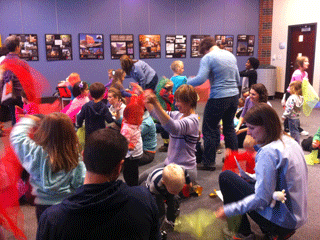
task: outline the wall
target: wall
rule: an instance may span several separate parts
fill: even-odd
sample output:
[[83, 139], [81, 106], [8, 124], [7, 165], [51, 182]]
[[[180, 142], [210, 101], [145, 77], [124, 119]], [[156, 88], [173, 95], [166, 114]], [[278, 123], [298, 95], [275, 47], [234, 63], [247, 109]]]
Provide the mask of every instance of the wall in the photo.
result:
[[[3, 41], [11, 33], [30, 33], [38, 35], [39, 61], [29, 62], [30, 65], [42, 73], [48, 80], [52, 88], [48, 95], [53, 93], [58, 81], [65, 79], [72, 72], [78, 72], [83, 80], [91, 83], [98, 81], [105, 83], [107, 79], [107, 70], [111, 68], [120, 68], [120, 60], [111, 60], [110, 53], [110, 34], [134, 34], [134, 44], [135, 58], [138, 58], [138, 34], [161, 34], [161, 59], [154, 59], [146, 60], [157, 72], [159, 76], [171, 77], [172, 73], [169, 67], [173, 59], [165, 59], [165, 34], [187, 34], [187, 58], [182, 59], [185, 63], [185, 76], [196, 75], [198, 70], [200, 59], [196, 58], [190, 58], [190, 36], [194, 34], [207, 34], [211, 35], [220, 34], [234, 35], [235, 43], [233, 53], [236, 53], [237, 34], [247, 34], [256, 36], [254, 54], [257, 58], [258, 46], [259, 0], [177, 0], [173, 1], [167, 0], [107, 0], [103, 1], [83, 0], [75, 0], [71, 1], [63, 0], [0, 0], [0, 33]], [[47, 61], [45, 54], [45, 34], [72, 34], [73, 61]], [[78, 33], [103, 33], [105, 40], [105, 60], [79, 60]], [[248, 56], [237, 57], [239, 69], [243, 69]]]
[[287, 45], [288, 31], [288, 26], [309, 23], [318, 23], [317, 26], [316, 47], [314, 69], [314, 73], [313, 86], [318, 94], [320, 91], [320, 85], [319, 81], [320, 77], [320, 71], [319, 67], [320, 61], [320, 48], [319, 41], [320, 37], [319, 24], [320, 19], [319, 10], [320, 4], [318, 1], [306, 0], [303, 1], [299, 0], [284, 0], [278, 1], [274, 0], [273, 11], [272, 41], [271, 56], [272, 57], [271, 64], [277, 67], [277, 92], [284, 92], [285, 76], [286, 66], [287, 48], [280, 50], [279, 45], [280, 42], [285, 42]]

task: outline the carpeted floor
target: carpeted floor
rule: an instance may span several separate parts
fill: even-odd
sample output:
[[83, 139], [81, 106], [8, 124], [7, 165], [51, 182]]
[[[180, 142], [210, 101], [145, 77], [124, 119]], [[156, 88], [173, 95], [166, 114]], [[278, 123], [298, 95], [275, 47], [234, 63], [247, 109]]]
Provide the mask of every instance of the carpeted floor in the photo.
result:
[[[212, 212], [220, 206], [223, 202], [218, 198], [210, 198], [209, 195], [215, 189], [219, 190], [218, 181], [218, 176], [221, 171], [223, 165], [222, 160], [224, 156], [224, 149], [222, 149], [222, 153], [217, 155], [216, 167], [218, 168], [214, 172], [198, 171], [198, 178], [197, 182], [203, 187], [202, 195], [198, 197], [192, 197], [182, 201], [181, 206], [181, 216], [192, 213], [198, 209], [207, 209]], [[289, 239], [296, 240], [302, 239], [309, 240], [315, 240], [320, 239], [320, 209], [319, 205], [320, 197], [320, 192], [319, 188], [320, 184], [320, 164], [312, 166], [308, 166], [308, 177], [309, 181], [308, 198], [308, 223], [296, 231], [298, 232]], [[25, 215], [25, 231], [28, 239], [35, 239], [37, 226], [34, 207], [30, 206], [21, 206]], [[320, 124], [320, 109], [315, 109], [309, 117], [301, 116], [301, 126], [312, 135], [316, 132]], [[221, 232], [222, 228], [227, 225], [225, 221], [215, 221], [205, 232], [205, 233], [200, 239], [223, 239]], [[187, 233], [168, 232], [167, 239], [198, 239]], [[166, 156], [166, 153], [157, 152], [154, 162], [153, 162], [148, 165], [140, 167], [140, 172], [164, 160]], [[283, 110], [280, 104], [280, 99], [270, 101], [273, 106], [280, 115], [282, 115]], [[201, 124], [205, 103], [198, 104], [197, 112], [201, 117]], [[263, 239], [261, 233], [256, 225], [252, 226], [254, 232], [258, 234], [258, 239]], [[7, 239], [14, 239], [10, 233], [6, 232]], [[158, 135], [158, 147], [162, 146], [162, 141]], [[307, 137], [303, 136], [302, 135], [301, 140]], [[3, 149], [1, 144], [0, 149], [1, 151]]]

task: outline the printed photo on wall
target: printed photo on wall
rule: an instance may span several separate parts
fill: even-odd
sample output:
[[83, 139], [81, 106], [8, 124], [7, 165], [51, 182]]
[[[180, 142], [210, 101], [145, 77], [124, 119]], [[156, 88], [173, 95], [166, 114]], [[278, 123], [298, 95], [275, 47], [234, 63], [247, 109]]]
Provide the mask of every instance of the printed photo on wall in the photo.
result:
[[254, 44], [255, 36], [253, 35], [238, 35], [237, 52], [237, 56], [253, 56], [254, 50]]
[[121, 56], [125, 54], [129, 56], [130, 58], [134, 58], [134, 47], [133, 34], [111, 34], [110, 37], [111, 57], [111, 59], [120, 59]]
[[37, 34], [9, 34], [11, 37], [11, 35], [15, 35], [20, 37], [20, 52], [19, 57], [27, 61], [37, 61], [39, 60], [38, 47], [38, 41]]
[[166, 35], [166, 58], [186, 58], [186, 50], [187, 36], [185, 35]]
[[104, 58], [104, 39], [102, 34], [90, 34], [80, 33], [79, 36], [79, 43], [80, 59], [98, 59], [103, 60]]
[[222, 49], [224, 49], [232, 53], [233, 53], [233, 49], [234, 37], [233, 35], [215, 35], [215, 38], [217, 46], [218, 46]]
[[211, 35], [191, 35], [191, 58], [200, 58], [204, 55], [200, 54], [199, 49], [200, 44], [201, 40], [205, 38], [205, 37], [209, 37]]
[[153, 58], [160, 58], [161, 56], [161, 36], [159, 35], [139, 35], [139, 55], [140, 59]]
[[72, 60], [72, 41], [71, 34], [45, 34], [46, 43], [45, 41], [46, 49], [46, 57], [48, 61], [65, 60]]

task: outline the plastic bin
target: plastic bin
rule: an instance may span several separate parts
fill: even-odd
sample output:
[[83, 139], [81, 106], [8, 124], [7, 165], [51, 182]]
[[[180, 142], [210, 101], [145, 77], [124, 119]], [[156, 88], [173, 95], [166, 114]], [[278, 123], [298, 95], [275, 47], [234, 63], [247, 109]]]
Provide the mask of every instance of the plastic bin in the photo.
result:
[[258, 77], [257, 82], [260, 83], [264, 84], [268, 91], [268, 96], [274, 98], [276, 89], [276, 67], [271, 65], [260, 65], [258, 69], [257, 68], [257, 73]]

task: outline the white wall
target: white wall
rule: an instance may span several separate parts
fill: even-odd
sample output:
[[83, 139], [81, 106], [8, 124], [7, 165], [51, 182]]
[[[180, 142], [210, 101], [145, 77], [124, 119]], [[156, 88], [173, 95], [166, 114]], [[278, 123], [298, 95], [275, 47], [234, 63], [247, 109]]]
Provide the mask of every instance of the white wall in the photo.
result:
[[[320, 92], [320, 2], [312, 0], [274, 0], [273, 13], [272, 40], [271, 55], [271, 65], [277, 66], [277, 83], [276, 92], [284, 92], [285, 77], [286, 63], [287, 52], [287, 48], [283, 49], [279, 49], [279, 42], [285, 42], [287, 46], [288, 30], [288, 26], [309, 23], [317, 23], [316, 47], [315, 52], [314, 75], [313, 86], [318, 93]], [[276, 57], [274, 60], [274, 55]]]

